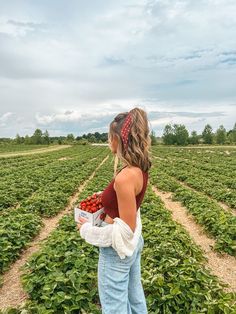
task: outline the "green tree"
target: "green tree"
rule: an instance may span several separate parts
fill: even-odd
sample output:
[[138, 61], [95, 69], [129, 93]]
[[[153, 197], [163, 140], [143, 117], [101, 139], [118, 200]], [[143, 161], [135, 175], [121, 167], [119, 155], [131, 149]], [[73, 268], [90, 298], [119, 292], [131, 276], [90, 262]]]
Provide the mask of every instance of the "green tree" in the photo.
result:
[[50, 140], [49, 133], [47, 130], [43, 133], [43, 142], [48, 145], [50, 144]]
[[94, 135], [96, 139], [96, 142], [100, 142], [101, 136], [99, 132], [95, 132]]
[[216, 132], [216, 140], [217, 144], [225, 144], [227, 136], [226, 131], [226, 130], [223, 125], [220, 125]]
[[71, 132], [70, 134], [68, 134], [66, 139], [68, 139], [66, 140], [71, 142], [75, 140], [74, 136]]
[[173, 127], [174, 127], [175, 143], [178, 145], [186, 145], [188, 144], [189, 134], [185, 126], [186, 125], [180, 124], [174, 124]]
[[191, 137], [189, 139], [189, 143], [194, 144], [192, 145], [199, 144], [199, 136], [198, 136], [196, 131], [194, 129], [191, 133]]
[[94, 135], [90, 134], [90, 137], [88, 139], [89, 142], [94, 143], [96, 142], [96, 139]]
[[156, 145], [157, 143], [157, 141], [154, 130], [152, 130], [150, 135], [151, 139], [151, 145]]
[[232, 131], [232, 142], [235, 143], [236, 143], [236, 123], [235, 123], [233, 128]]
[[25, 144], [27, 145], [32, 144], [32, 142], [31, 138], [27, 135], [25, 137]]
[[22, 142], [22, 137], [20, 137], [20, 136], [17, 132], [16, 139], [15, 137], [16, 144], [21, 144]]
[[204, 129], [202, 133], [202, 137], [204, 141], [204, 143], [208, 144], [212, 144], [213, 142], [213, 134], [212, 127], [208, 124], [207, 124]]
[[35, 144], [41, 144], [43, 143], [43, 139], [42, 135], [43, 135], [41, 130], [40, 129], [36, 129], [32, 137], [31, 136], [32, 140], [32, 143]]
[[175, 140], [174, 131], [173, 126], [172, 128], [171, 124], [167, 124], [164, 128], [162, 139], [163, 139], [163, 143], [166, 145], [170, 145], [174, 144]]

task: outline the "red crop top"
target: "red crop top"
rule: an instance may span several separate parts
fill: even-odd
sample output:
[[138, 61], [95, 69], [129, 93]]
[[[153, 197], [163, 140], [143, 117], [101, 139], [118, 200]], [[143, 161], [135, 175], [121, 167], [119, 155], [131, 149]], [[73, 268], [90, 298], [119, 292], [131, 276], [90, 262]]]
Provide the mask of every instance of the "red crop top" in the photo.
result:
[[[118, 203], [117, 200], [116, 191], [115, 191], [113, 186], [115, 178], [113, 178], [111, 182], [109, 184], [104, 190], [101, 195], [101, 198], [102, 204], [104, 208], [104, 212], [110, 216], [113, 220], [115, 217], [119, 217]], [[148, 172], [141, 171], [143, 172], [143, 187], [141, 191], [137, 196], [136, 194], [136, 199], [137, 211], [140, 206], [144, 197], [148, 181]], [[119, 171], [120, 172], [123, 168]]]

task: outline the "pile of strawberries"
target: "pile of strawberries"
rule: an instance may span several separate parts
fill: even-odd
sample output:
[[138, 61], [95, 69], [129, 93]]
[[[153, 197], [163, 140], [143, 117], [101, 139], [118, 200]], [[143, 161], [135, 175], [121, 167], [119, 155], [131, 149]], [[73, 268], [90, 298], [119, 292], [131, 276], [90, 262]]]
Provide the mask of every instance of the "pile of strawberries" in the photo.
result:
[[79, 204], [79, 208], [85, 211], [92, 213], [94, 213], [103, 207], [101, 200], [101, 194], [99, 193], [95, 193], [91, 196], [88, 196], [86, 199], [82, 200]]

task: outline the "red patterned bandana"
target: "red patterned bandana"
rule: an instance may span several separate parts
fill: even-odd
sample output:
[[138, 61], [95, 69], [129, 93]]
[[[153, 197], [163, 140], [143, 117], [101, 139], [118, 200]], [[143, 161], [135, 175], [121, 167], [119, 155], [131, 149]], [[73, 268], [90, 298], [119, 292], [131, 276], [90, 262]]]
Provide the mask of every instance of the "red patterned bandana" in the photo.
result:
[[130, 128], [132, 121], [132, 116], [130, 111], [126, 118], [122, 126], [121, 132], [121, 136], [124, 144], [125, 149], [127, 149], [128, 141], [128, 137], [130, 129]]

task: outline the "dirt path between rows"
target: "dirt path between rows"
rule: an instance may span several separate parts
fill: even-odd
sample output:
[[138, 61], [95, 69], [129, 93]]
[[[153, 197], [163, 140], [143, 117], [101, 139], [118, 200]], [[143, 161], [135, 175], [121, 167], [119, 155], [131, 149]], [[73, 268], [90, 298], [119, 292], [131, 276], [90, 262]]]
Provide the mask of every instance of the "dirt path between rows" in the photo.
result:
[[236, 216], [236, 211], [228, 206], [228, 205], [224, 203], [212, 198], [212, 197], [201, 191], [199, 191], [193, 188], [184, 182], [181, 181], [175, 178], [174, 178], [178, 183], [185, 187], [190, 189], [191, 190], [195, 192], [204, 194], [209, 200], [213, 201], [221, 207], [221, 208], [234, 216]]
[[221, 281], [229, 285], [229, 287], [224, 287], [223, 290], [227, 292], [236, 292], [236, 260], [234, 257], [224, 253], [221, 254], [213, 251], [211, 247], [213, 247], [215, 243], [215, 240], [208, 237], [201, 226], [195, 222], [193, 217], [182, 204], [178, 201], [173, 201], [171, 197], [173, 193], [169, 192], [164, 192], [159, 190], [154, 186], [152, 186], [152, 189], [156, 195], [160, 197], [164, 204], [167, 209], [172, 212], [172, 219], [181, 224], [187, 231], [196, 244], [200, 246], [208, 260], [207, 265], [210, 269], [212, 273], [218, 277]]
[[[221, 201], [219, 201], [215, 199], [211, 196], [207, 194], [203, 191], [200, 191], [190, 186], [185, 182], [181, 181], [175, 177], [173, 176], [170, 177], [178, 183], [185, 187], [190, 189], [195, 192], [203, 194], [205, 196], [212, 201], [213, 201], [219, 205], [222, 209], [228, 212], [234, 216], [236, 216], [236, 210], [228, 206], [228, 205]], [[160, 160], [164, 160], [164, 158], [159, 157], [155, 156], [153, 157]], [[171, 159], [170, 162], [172, 162]]]
[[83, 190], [89, 181], [91, 181], [94, 176], [96, 172], [109, 157], [109, 155], [107, 155], [100, 164], [97, 168], [83, 184], [79, 186], [78, 190], [70, 197], [68, 204], [65, 209], [56, 216], [50, 218], [46, 218], [42, 219], [44, 224], [40, 232], [22, 253], [21, 257], [13, 264], [12, 264], [10, 269], [3, 275], [3, 285], [0, 289], [0, 309], [5, 309], [8, 307], [17, 307], [29, 297], [24, 291], [21, 284], [20, 279], [21, 273], [20, 267], [23, 266], [33, 253], [39, 250], [43, 240], [45, 240], [56, 227], [61, 218], [65, 215], [71, 212], [77, 199], [79, 195]]
[[72, 146], [70, 145], [56, 145], [58, 146], [53, 145], [55, 146], [50, 146], [47, 148], [43, 148], [33, 149], [29, 151], [16, 152], [8, 153], [0, 153], [0, 158], [4, 157], [8, 157], [21, 156], [35, 154], [41, 153], [50, 152], [63, 149], [70, 147]]

